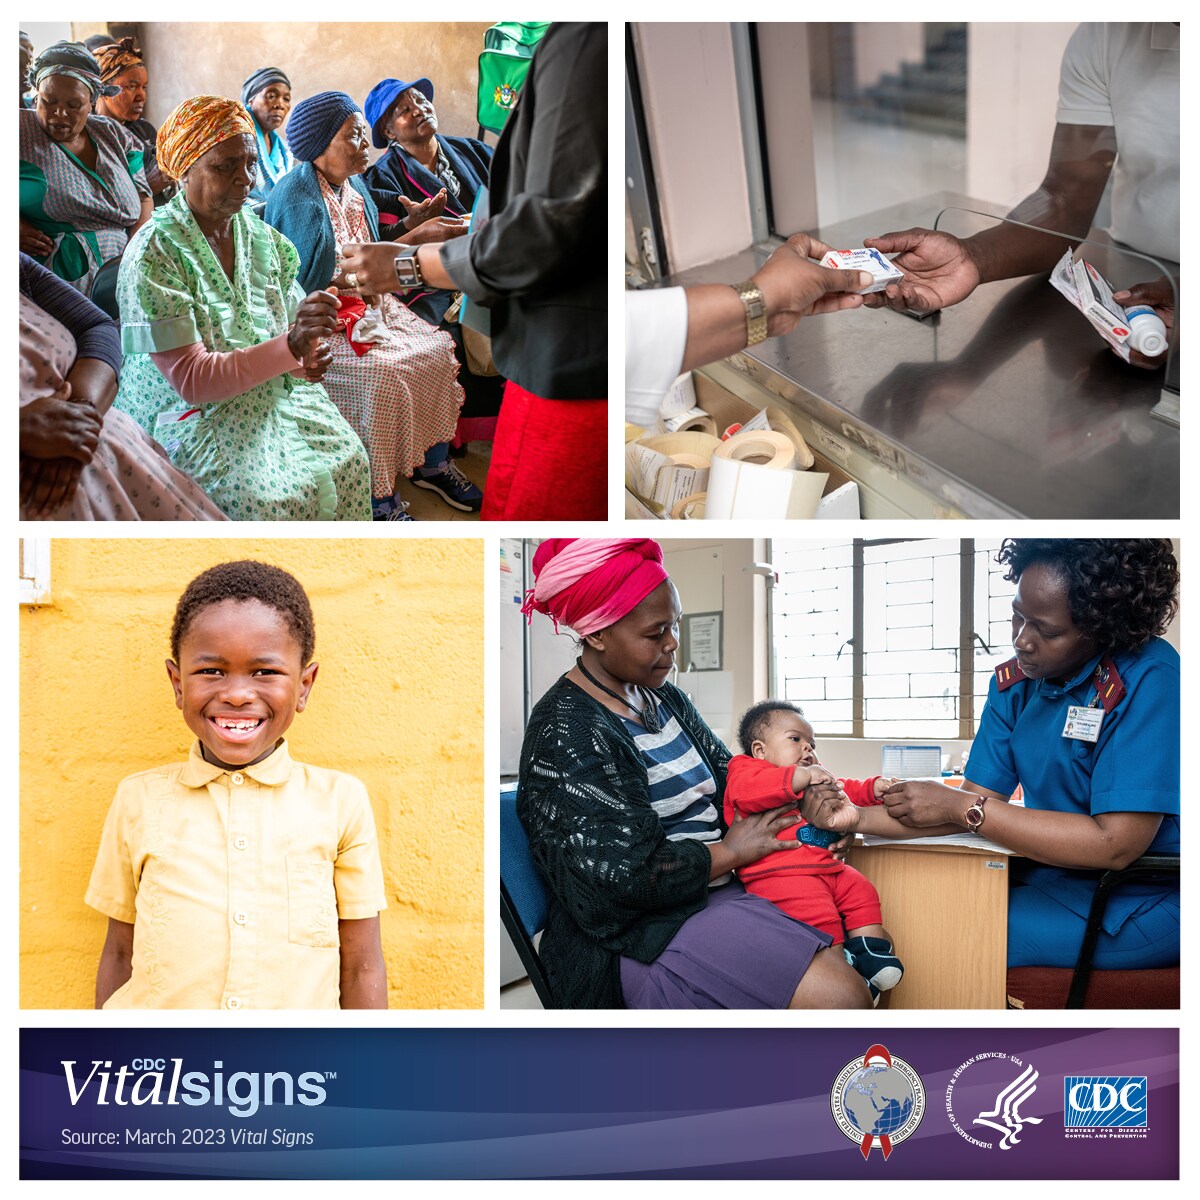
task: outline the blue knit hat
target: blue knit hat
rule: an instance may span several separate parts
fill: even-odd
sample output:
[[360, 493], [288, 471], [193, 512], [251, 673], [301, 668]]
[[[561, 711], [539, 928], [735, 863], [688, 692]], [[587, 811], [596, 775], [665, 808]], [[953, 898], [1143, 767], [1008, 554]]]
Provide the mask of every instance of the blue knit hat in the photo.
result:
[[382, 150], [389, 145], [385, 130], [386, 119], [397, 97], [410, 88], [415, 88], [421, 92], [432, 102], [434, 97], [434, 86], [428, 78], [422, 78], [409, 82], [391, 78], [383, 80], [372, 88], [366, 99], [364, 107], [366, 119], [371, 125], [373, 146]]
[[323, 154], [346, 119], [362, 110], [347, 93], [339, 91], [327, 91], [303, 100], [291, 110], [285, 133], [287, 144], [296, 160], [310, 162]]

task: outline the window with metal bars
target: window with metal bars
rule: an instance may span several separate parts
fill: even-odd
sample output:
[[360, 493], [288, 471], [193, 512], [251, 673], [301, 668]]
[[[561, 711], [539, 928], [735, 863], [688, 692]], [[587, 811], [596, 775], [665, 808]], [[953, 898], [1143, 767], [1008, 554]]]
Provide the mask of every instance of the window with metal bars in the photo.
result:
[[772, 695], [799, 703], [818, 734], [911, 740], [930, 737], [971, 739], [985, 700], [992, 669], [1011, 656], [1011, 599], [1015, 589], [994, 559], [1000, 540], [953, 539], [863, 539], [815, 542], [776, 539], [770, 543], [771, 559], [780, 579], [771, 594]]

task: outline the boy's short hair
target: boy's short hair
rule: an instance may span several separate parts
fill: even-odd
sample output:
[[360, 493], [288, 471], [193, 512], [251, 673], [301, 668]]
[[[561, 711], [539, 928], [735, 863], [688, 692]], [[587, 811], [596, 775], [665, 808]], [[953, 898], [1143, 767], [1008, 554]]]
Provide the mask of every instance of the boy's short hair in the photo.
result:
[[763, 738], [769, 729], [775, 715], [780, 712], [789, 712], [804, 718], [803, 710], [796, 704], [779, 700], [767, 700], [755, 704], [743, 714], [739, 723], [738, 737], [743, 753], [751, 755], [753, 742]]
[[315, 648], [315, 623], [310, 603], [304, 588], [294, 576], [278, 567], [252, 560], [238, 560], [219, 564], [201, 573], [187, 585], [177, 604], [171, 634], [172, 657], [178, 661], [181, 642], [192, 622], [203, 609], [227, 600], [243, 602], [254, 600], [273, 608], [282, 615], [301, 649], [302, 666], [311, 662]]

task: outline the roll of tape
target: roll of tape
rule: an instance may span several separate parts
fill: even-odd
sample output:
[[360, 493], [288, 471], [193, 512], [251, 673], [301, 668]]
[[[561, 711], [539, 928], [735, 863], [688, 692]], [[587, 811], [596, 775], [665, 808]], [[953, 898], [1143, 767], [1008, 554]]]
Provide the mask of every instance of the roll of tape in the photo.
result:
[[704, 456], [687, 451], [670, 454], [673, 463], [680, 466], [704, 470], [710, 468], [711, 456]]
[[696, 454], [704, 460], [701, 465], [706, 466], [717, 448], [722, 443], [714, 436], [696, 430], [666, 434], [658, 434], [640, 439], [638, 443], [669, 457], [673, 457], [678, 454]]
[[776, 406], [767, 406], [766, 413], [771, 429], [784, 434], [792, 443], [795, 451], [796, 467], [802, 470], [807, 469], [813, 465], [815, 459], [803, 436], [786, 412]]
[[720, 443], [713, 453], [713, 457], [748, 463], [772, 470], [791, 470], [795, 468], [796, 452], [791, 440], [784, 434], [769, 430], [743, 431]]
[[677, 432], [699, 431], [713, 437], [717, 436], [716, 423], [710, 415], [702, 414], [691, 418], [678, 427]]
[[690, 519], [703, 519], [705, 515], [706, 497], [706, 492], [697, 492], [689, 495], [678, 501], [672, 508], [670, 514], [672, 518], [677, 520]]

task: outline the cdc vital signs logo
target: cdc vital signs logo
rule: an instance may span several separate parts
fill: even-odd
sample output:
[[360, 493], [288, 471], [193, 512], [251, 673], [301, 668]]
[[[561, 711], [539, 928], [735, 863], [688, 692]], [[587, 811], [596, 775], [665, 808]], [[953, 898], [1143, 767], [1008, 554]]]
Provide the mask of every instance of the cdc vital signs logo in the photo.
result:
[[1135, 1139], [1148, 1137], [1148, 1097], [1147, 1076], [1111, 1076], [1087, 1075], [1064, 1077], [1064, 1121], [1066, 1136], [1080, 1138]]
[[919, 1126], [925, 1110], [925, 1092], [920, 1077], [906, 1061], [890, 1054], [883, 1045], [870, 1046], [864, 1055], [850, 1061], [837, 1075], [830, 1094], [831, 1109], [835, 1123], [844, 1135], [859, 1146], [865, 1160], [873, 1149], [878, 1144], [886, 1161], [895, 1146], [910, 1136]]

